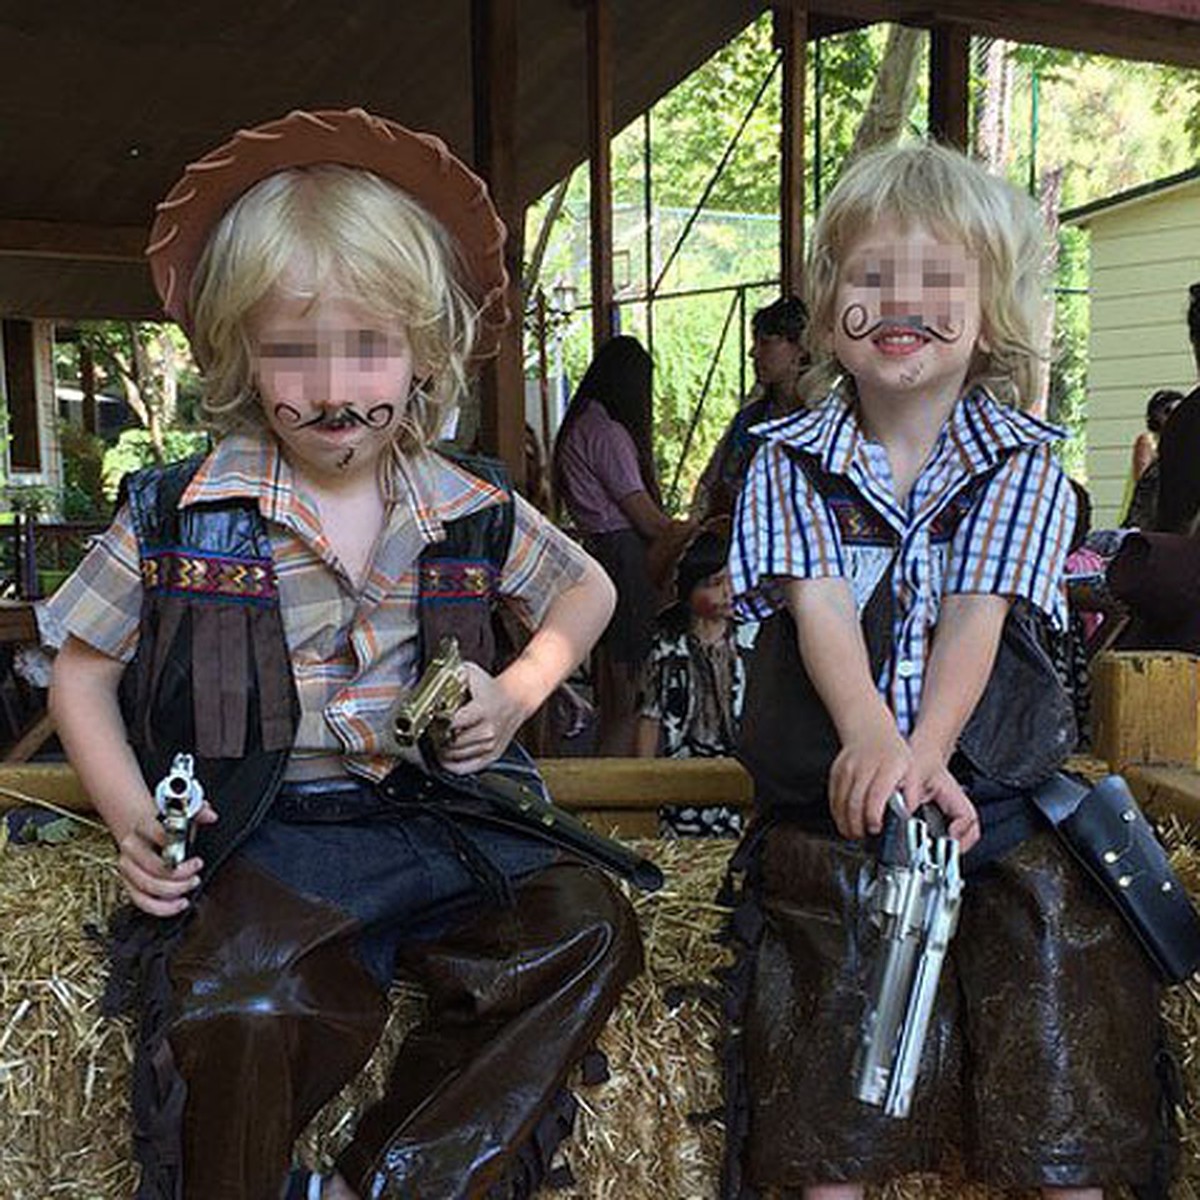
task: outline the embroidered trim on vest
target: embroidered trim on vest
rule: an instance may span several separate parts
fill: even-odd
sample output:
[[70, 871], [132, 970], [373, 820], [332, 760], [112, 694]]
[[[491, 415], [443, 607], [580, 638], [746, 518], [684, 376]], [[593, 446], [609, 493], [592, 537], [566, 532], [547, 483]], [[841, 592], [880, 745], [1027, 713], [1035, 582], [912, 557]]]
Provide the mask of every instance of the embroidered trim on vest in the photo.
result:
[[826, 497], [826, 502], [836, 521], [842, 541], [846, 544], [894, 547], [899, 539], [897, 534], [887, 522], [855, 495]]
[[487, 558], [457, 558], [445, 557], [420, 562], [420, 595], [422, 604], [474, 602], [490, 597], [496, 586], [499, 574], [495, 564]]
[[142, 558], [141, 566], [143, 585], [149, 591], [194, 597], [207, 596], [258, 604], [271, 604], [277, 601], [278, 592], [272, 563], [269, 559], [245, 558], [213, 554], [201, 554], [190, 548], [158, 550]]
[[[811, 456], [795, 451], [793, 456], [834, 517], [844, 544], [895, 547], [899, 541], [899, 535], [878, 512], [865, 501], [856, 486], [844, 476], [828, 473]], [[963, 518], [971, 511], [982, 488], [993, 477], [997, 468], [992, 469], [971, 479], [947, 501], [929, 523], [930, 540], [936, 545], [951, 541]]]

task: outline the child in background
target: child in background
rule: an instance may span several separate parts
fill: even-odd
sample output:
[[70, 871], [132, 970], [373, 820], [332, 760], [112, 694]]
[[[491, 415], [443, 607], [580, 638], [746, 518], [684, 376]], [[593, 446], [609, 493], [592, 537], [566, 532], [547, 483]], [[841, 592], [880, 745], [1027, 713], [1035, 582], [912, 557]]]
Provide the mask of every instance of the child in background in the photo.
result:
[[[119, 870], [136, 911], [116, 931], [115, 960], [129, 963], [141, 1016], [133, 1105], [142, 1200], [342, 1200], [386, 1194], [454, 1198], [530, 1194], [569, 1124], [573, 1102], [562, 1086], [641, 961], [631, 907], [603, 874], [554, 845], [553, 832], [496, 820], [486, 781], [518, 728], [586, 654], [612, 613], [612, 588], [598, 566], [477, 459], [468, 467], [433, 450], [480, 355], [490, 353], [507, 316], [502, 227], [482, 183], [436, 139], [356, 110], [293, 114], [235, 137], [191, 167], [160, 208], [148, 255], [166, 311], [184, 325], [206, 377], [205, 407], [221, 435], [211, 455], [131, 476], [113, 526], [51, 603], [69, 636], [55, 663], [51, 709], [71, 761], [119, 845]], [[426, 985], [429, 1012], [400, 1049], [380, 1101], [367, 1110], [329, 1178], [288, 1166], [297, 1134], [368, 1060], [387, 1019], [386, 993], [397, 972]], [[449, 633], [461, 642], [469, 694], [437, 751], [405, 752], [391, 740], [390, 712]], [[206, 796], [193, 852], [175, 869], [164, 864], [152, 790], [185, 754]], [[492, 608], [503, 600], [533, 631], [519, 656], [493, 676]]]
[[[752, 638], [751, 627], [733, 624], [726, 541], [711, 531], [703, 531], [689, 544], [678, 566], [676, 576], [676, 602], [660, 615], [642, 681], [636, 748], [637, 756], [679, 758], [733, 756], [745, 682], [744, 656]], [[676, 806], [660, 808], [660, 832], [665, 836], [737, 836], [742, 830], [741, 812], [726, 806]]]
[[[731, 570], [738, 614], [763, 620], [750, 665], [740, 753], [753, 770], [759, 813], [739, 854], [747, 885], [732, 927], [742, 946], [731, 984], [724, 1195], [858, 1199], [866, 1185], [961, 1160], [969, 1179], [1076, 1200], [1098, 1200], [1103, 1187], [1151, 1180], [1160, 1121], [1158, 983], [1124, 924], [1034, 810], [1032, 792], [1063, 763], [1075, 740], [1069, 704], [1043, 646], [1043, 626], [1066, 624], [1063, 566], [1073, 520], [1072, 493], [1051, 449], [1061, 433], [1010, 404], [1030, 395], [1043, 293], [1044, 229], [1029, 200], [949, 148], [919, 145], [880, 149], [854, 160], [825, 202], [814, 230], [807, 278], [814, 374], [813, 409], [767, 424], [735, 517]], [[898, 791], [908, 809], [936, 805], [964, 852], [968, 883], [927, 1037], [910, 1118], [899, 1121], [853, 1098], [854, 1065], [872, 956], [860, 885], [890, 797]]]

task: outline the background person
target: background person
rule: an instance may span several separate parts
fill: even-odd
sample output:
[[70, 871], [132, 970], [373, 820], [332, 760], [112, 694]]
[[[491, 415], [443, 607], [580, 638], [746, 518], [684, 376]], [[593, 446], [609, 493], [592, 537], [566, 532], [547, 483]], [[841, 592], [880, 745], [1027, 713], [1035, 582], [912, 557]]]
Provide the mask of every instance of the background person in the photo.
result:
[[1183, 398], [1183, 394], [1175, 390], [1163, 389], [1152, 394], [1146, 405], [1146, 428], [1135, 439], [1132, 455], [1129, 500], [1121, 524], [1123, 528], [1153, 528], [1156, 518], [1159, 472], [1158, 457], [1159, 438], [1168, 418]]
[[[732, 619], [732, 599], [727, 562], [727, 540], [710, 531], [703, 531], [689, 544], [676, 570], [676, 601], [660, 615], [642, 681], [636, 747], [639, 757], [686, 758], [732, 756], [735, 751], [745, 683], [744, 656], [749, 647], [753, 627], [736, 625]], [[661, 807], [660, 832], [667, 836], [736, 836], [742, 831], [741, 811], [724, 805]]]
[[665, 578], [691, 526], [664, 513], [652, 450], [652, 361], [635, 337], [617, 336], [600, 348], [569, 404], [554, 445], [553, 468], [556, 495], [565, 506], [587, 549], [604, 568], [617, 588], [616, 610], [593, 653], [593, 673], [598, 721], [596, 753], [603, 756], [633, 755], [638, 679], [650, 645], [651, 631]]
[[759, 439], [749, 432], [756, 424], [791, 413], [800, 403], [797, 388], [799, 378], [809, 361], [804, 342], [808, 316], [802, 300], [793, 296], [777, 300], [755, 312], [751, 321], [753, 340], [750, 354], [755, 374], [755, 390], [735, 415], [714, 450], [698, 482], [691, 508], [692, 517], [702, 524], [731, 515]]

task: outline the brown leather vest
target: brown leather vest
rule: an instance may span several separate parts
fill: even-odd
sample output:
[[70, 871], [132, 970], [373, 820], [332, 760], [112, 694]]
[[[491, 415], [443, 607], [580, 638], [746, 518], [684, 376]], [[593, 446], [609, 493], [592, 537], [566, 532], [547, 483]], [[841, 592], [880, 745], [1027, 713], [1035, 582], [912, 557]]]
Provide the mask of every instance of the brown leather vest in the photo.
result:
[[[754, 777], [756, 801], [763, 811], [810, 812], [819, 824], [827, 824], [828, 774], [841, 745], [832, 721], [800, 658], [794, 621], [785, 610], [764, 619], [748, 661], [746, 694], [736, 754]], [[1024, 601], [1015, 601], [1006, 620], [997, 657], [985, 691], [961, 735], [952, 769], [1015, 791], [1028, 789], [1048, 777], [1064, 763], [1077, 739], [1073, 708], [1045, 646], [1046, 632], [1041, 615]], [[898, 545], [898, 539], [846, 477], [829, 475], [810, 454], [796, 453], [795, 458], [816, 490], [831, 501], [843, 529]], [[893, 568], [889, 568], [864, 607], [861, 619], [873, 679], [879, 677], [893, 650]], [[973, 505], [989, 475], [973, 479], [939, 515], [935, 538], [949, 538]]]
[[[197, 831], [196, 850], [207, 862], [206, 879], [261, 821], [278, 791], [294, 737], [299, 710], [279, 605], [269, 533], [255, 501], [196, 504], [180, 509], [179, 500], [203, 459], [196, 458], [131, 474], [123, 485], [138, 536], [144, 589], [138, 650], [122, 681], [121, 700], [129, 738], [151, 789], [180, 750], [195, 755], [197, 776], [222, 819]], [[446, 540], [426, 546], [419, 559], [419, 658], [422, 663], [444, 634], [456, 634], [465, 657], [491, 670], [496, 649], [492, 621], [498, 581], [513, 533], [513, 506], [510, 500], [445, 524]], [[511, 494], [501, 466], [488, 460], [462, 457], [461, 464]]]

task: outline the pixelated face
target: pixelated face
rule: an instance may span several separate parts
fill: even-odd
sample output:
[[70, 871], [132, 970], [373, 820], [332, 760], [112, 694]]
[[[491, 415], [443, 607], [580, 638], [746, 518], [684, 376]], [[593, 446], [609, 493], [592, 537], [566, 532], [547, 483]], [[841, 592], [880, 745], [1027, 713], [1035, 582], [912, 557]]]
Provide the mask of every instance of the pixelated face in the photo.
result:
[[701, 620], [720, 620], [729, 619], [732, 615], [732, 587], [728, 570], [724, 569], [707, 577], [694, 586], [689, 597], [689, 607], [692, 614]]
[[782, 335], [764, 334], [755, 334], [750, 353], [757, 382], [764, 386], [778, 386], [793, 383], [807, 359], [801, 345], [790, 341]]
[[957, 399], [976, 348], [987, 348], [981, 332], [980, 270], [978, 260], [962, 245], [921, 227], [903, 229], [891, 222], [880, 222], [851, 245], [841, 266], [831, 335], [835, 355], [856, 380], [860, 396], [952, 395]]
[[279, 439], [292, 466], [318, 480], [343, 478], [374, 471], [396, 434], [413, 386], [413, 360], [405, 330], [386, 326], [354, 304], [336, 296], [312, 296], [283, 287], [258, 306], [251, 318], [252, 365], [266, 423]]

